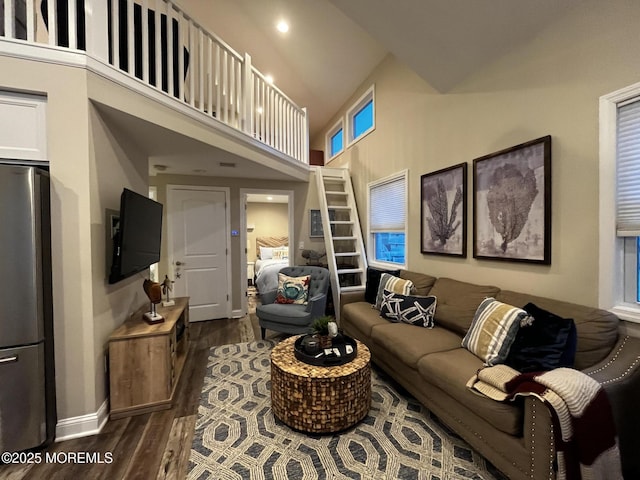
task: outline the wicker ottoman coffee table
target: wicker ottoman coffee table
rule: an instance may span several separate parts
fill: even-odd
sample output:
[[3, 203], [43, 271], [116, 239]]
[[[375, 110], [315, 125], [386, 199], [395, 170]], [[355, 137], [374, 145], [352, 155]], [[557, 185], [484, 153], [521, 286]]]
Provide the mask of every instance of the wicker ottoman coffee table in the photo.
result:
[[371, 383], [370, 352], [364, 344], [357, 342], [357, 356], [350, 362], [343, 365], [326, 367], [309, 365], [296, 359], [294, 352], [294, 344], [297, 337], [290, 337], [274, 347], [271, 354], [271, 388], [272, 410], [276, 417], [294, 429], [311, 433], [329, 433], [344, 430], [358, 423], [367, 415], [371, 404]]

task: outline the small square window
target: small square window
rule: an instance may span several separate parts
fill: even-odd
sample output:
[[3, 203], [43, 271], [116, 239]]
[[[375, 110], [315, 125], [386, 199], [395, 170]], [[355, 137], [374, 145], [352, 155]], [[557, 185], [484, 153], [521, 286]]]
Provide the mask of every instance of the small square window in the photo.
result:
[[330, 147], [330, 157], [335, 156], [343, 150], [343, 131], [341, 127], [331, 138]]
[[327, 133], [326, 138], [326, 150], [328, 153], [328, 158], [330, 159], [338, 155], [343, 152], [344, 148], [344, 135], [343, 122], [341, 118]]
[[373, 126], [373, 100], [368, 101], [364, 107], [355, 114], [353, 119], [354, 127], [354, 139], [356, 139], [362, 135], [367, 131]]
[[372, 85], [347, 112], [347, 132], [348, 146], [359, 140], [375, 129], [375, 109], [374, 86]]

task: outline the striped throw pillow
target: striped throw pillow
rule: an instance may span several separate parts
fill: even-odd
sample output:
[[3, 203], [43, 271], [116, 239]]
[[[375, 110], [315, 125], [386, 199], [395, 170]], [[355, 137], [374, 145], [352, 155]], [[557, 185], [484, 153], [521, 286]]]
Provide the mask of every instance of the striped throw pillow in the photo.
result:
[[527, 312], [519, 308], [498, 301], [490, 297], [484, 299], [478, 306], [469, 330], [463, 339], [462, 346], [481, 359], [488, 366], [504, 363], [523, 319], [529, 316]]
[[385, 273], [380, 276], [380, 281], [376, 298], [375, 308], [380, 311], [385, 289], [391, 292], [405, 295], [409, 295], [413, 286], [413, 282], [409, 280], [405, 280], [395, 276]]

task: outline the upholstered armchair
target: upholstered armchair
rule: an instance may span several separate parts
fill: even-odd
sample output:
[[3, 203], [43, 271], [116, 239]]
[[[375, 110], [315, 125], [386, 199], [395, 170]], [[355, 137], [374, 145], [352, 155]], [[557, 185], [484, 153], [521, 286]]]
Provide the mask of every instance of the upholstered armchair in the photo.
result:
[[300, 334], [309, 332], [310, 325], [314, 319], [325, 314], [325, 310], [330, 281], [329, 271], [325, 268], [314, 266], [294, 266], [281, 269], [280, 273], [292, 277], [300, 277], [310, 275], [310, 281], [308, 287], [308, 300], [306, 304], [276, 303], [277, 290], [272, 291], [261, 294], [261, 305], [257, 306], [256, 311], [263, 340], [267, 329], [288, 334]]

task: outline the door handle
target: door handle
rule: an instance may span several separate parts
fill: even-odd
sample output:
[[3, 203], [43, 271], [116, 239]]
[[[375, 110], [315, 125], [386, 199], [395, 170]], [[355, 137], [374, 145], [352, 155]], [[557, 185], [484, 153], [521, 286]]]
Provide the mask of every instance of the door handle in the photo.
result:
[[187, 265], [186, 264], [186, 263], [180, 261], [176, 261], [175, 264], [177, 266]]
[[0, 358], [0, 364], [16, 362], [18, 361], [18, 356], [17, 355], [13, 356]]

